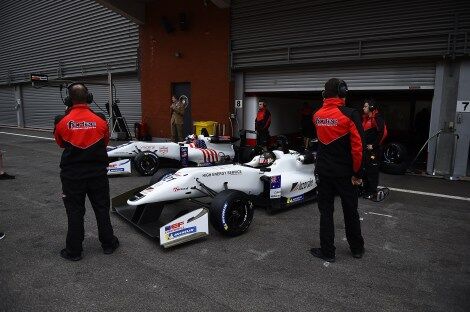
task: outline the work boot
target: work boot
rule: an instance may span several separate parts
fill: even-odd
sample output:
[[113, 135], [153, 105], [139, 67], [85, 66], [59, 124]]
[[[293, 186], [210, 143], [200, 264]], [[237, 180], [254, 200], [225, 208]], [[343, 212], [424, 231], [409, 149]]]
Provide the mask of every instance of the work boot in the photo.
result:
[[322, 248], [312, 248], [311, 250], [310, 248], [310, 253], [314, 256], [318, 258], [322, 259], [328, 262], [335, 262], [335, 256], [331, 257], [324, 255], [321, 249]]
[[365, 252], [365, 250], [363, 247], [361, 250], [355, 251], [350, 251], [352, 252], [352, 256], [357, 259], [361, 259], [363, 256]]
[[15, 179], [15, 176], [7, 174], [5, 171], [4, 173], [0, 174], [0, 180], [4, 180]]
[[104, 254], [112, 254], [119, 246], [119, 239], [118, 241], [117, 237], [114, 237], [113, 243], [111, 245], [104, 247], [103, 246], [103, 250]]
[[66, 248], [62, 249], [60, 253], [61, 257], [67, 260], [74, 261], [78, 261], [82, 259], [82, 257], [81, 253], [79, 254], [72, 254], [69, 252], [68, 252]]

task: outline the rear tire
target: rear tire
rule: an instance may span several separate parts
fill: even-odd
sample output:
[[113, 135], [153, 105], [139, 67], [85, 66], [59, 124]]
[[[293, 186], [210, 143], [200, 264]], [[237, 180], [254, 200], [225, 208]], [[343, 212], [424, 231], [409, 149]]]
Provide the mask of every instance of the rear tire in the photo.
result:
[[222, 234], [230, 237], [241, 235], [247, 230], [251, 223], [253, 218], [254, 212], [253, 206], [249, 199], [248, 195], [240, 191], [234, 190], [224, 190], [216, 195], [211, 204], [210, 209], [210, 217], [211, 223], [216, 230]]
[[139, 152], [134, 159], [134, 164], [136, 171], [140, 174], [144, 176], [150, 176], [154, 174], [158, 170], [160, 163], [159, 157], [153, 153], [151, 152], [145, 151], [147, 152]]
[[163, 169], [159, 169], [152, 177], [149, 184], [152, 185], [159, 182], [160, 181], [166, 176], [174, 174], [177, 170], [173, 168], [161, 168]]

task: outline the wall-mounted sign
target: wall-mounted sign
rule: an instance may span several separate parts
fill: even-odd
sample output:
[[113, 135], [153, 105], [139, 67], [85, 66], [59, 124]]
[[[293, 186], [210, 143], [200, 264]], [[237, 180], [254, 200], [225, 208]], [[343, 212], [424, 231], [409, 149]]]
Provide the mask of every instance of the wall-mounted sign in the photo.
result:
[[456, 112], [466, 112], [470, 113], [470, 100], [465, 100], [467, 101], [457, 101], [457, 105]]
[[243, 106], [243, 100], [235, 100], [235, 108], [242, 108]]

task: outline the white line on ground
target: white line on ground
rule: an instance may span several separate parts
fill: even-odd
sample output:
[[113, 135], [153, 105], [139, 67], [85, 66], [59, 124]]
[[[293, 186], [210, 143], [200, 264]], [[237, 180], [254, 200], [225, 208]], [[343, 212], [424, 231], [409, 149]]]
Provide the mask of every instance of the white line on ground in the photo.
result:
[[421, 195], [437, 197], [466, 201], [470, 201], [470, 198], [468, 197], [455, 196], [443, 194], [426, 192], [410, 190], [405, 189], [395, 188], [389, 187], [390, 190], [395, 191], [409, 193]]
[[383, 216], [391, 218], [393, 218], [393, 216], [384, 214], [377, 213], [371, 212], [365, 212], [365, 214], [372, 214], [376, 215]]
[[5, 134], [17, 136], [27, 137], [43, 139], [48, 140], [54, 141], [54, 139], [52, 138], [36, 136], [28, 135], [13, 133], [4, 132], [0, 132], [0, 134]]

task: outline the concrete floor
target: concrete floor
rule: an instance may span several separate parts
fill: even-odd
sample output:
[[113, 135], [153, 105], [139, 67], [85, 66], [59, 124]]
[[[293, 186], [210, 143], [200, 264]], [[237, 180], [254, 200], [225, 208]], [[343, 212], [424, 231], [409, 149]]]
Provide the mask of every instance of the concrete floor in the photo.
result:
[[[274, 215], [258, 210], [247, 234], [234, 238], [226, 238], [214, 232], [203, 240], [169, 250], [162, 250], [156, 242], [146, 238], [116, 215], [110, 216], [121, 245], [114, 255], [103, 255], [97, 237], [96, 221], [88, 203], [83, 261], [69, 263], [59, 256], [60, 249], [64, 247], [66, 230], [66, 214], [62, 204], [58, 165], [61, 151], [53, 141], [0, 134], [0, 149], [5, 152], [6, 171], [17, 176], [15, 180], [0, 181], [0, 230], [7, 234], [0, 242], [0, 311], [130, 311], [275, 311], [470, 311], [470, 202], [393, 191], [382, 204], [360, 199], [360, 212], [366, 247], [365, 257], [360, 260], [351, 258], [345, 237], [343, 219], [337, 201], [336, 224], [337, 262], [329, 264], [311, 256], [308, 249], [319, 244], [319, 215], [316, 202]], [[470, 183], [412, 176], [391, 176], [382, 174], [380, 184], [392, 187], [459, 196], [470, 197]], [[112, 196], [131, 188], [147, 182], [149, 178], [133, 176], [110, 179]], [[0, 128], [0, 132], [13, 132], [51, 138], [50, 133], [15, 130]]]

